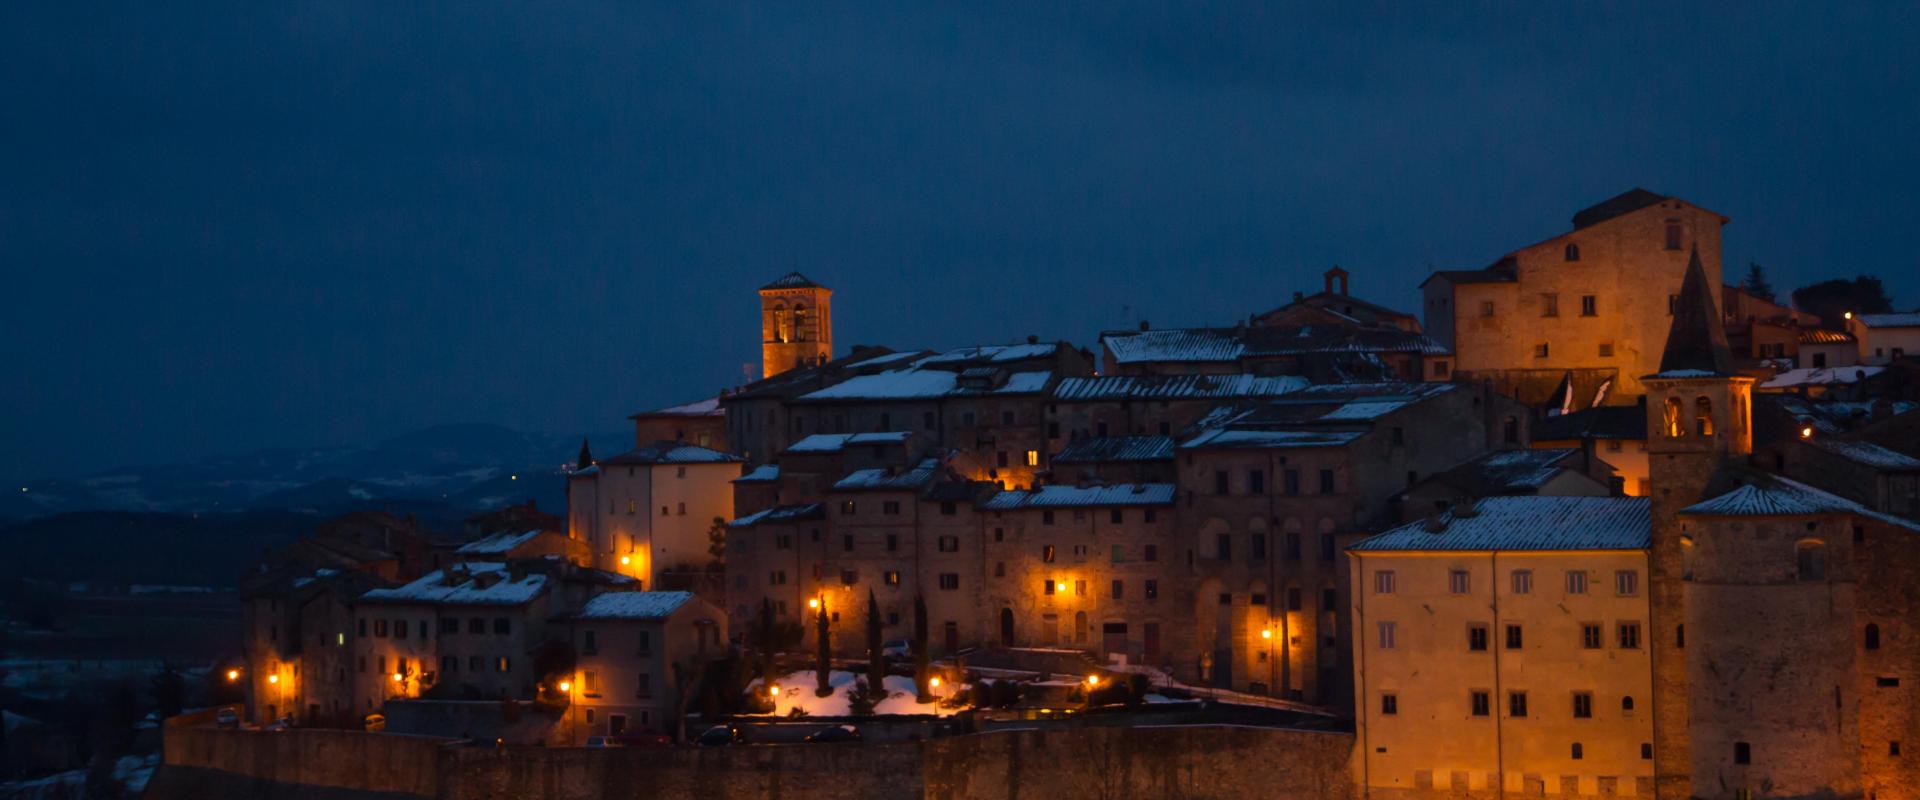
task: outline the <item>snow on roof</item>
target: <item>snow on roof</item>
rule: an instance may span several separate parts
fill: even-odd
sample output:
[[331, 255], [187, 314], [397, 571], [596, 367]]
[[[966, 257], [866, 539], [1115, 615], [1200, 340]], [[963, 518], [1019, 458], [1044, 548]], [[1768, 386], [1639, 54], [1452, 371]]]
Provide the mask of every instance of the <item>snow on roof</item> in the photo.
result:
[[1518, 496], [1485, 498], [1474, 503], [1470, 515], [1447, 512], [1437, 519], [1445, 525], [1435, 532], [1425, 520], [1408, 524], [1356, 542], [1348, 550], [1358, 552], [1453, 551], [1483, 551], [1634, 550], [1650, 548], [1651, 527], [1650, 502], [1647, 498], [1607, 497]]
[[1365, 433], [1358, 431], [1319, 430], [1255, 430], [1220, 428], [1205, 431], [1179, 445], [1182, 449], [1205, 448], [1245, 448], [1250, 449], [1324, 447], [1345, 445], [1361, 437]]
[[1084, 438], [1070, 443], [1050, 460], [1056, 464], [1149, 461], [1173, 460], [1174, 454], [1174, 443], [1171, 437], [1161, 436], [1118, 436]]
[[643, 465], [666, 464], [719, 463], [742, 462], [741, 457], [682, 442], [670, 441], [657, 441], [653, 443], [601, 461], [605, 465]]
[[585, 604], [575, 616], [579, 619], [662, 620], [692, 599], [693, 593], [685, 591], [635, 591], [631, 592], [610, 592], [596, 595]]
[[476, 556], [494, 555], [503, 556], [520, 546], [536, 538], [544, 532], [540, 530], [530, 530], [521, 533], [505, 532], [494, 534], [461, 546], [456, 552], [461, 555]]
[[1232, 362], [1244, 358], [1276, 357], [1322, 353], [1365, 353], [1402, 352], [1436, 354], [1447, 352], [1444, 346], [1423, 334], [1392, 328], [1373, 328], [1338, 325], [1303, 325], [1272, 327], [1169, 329], [1104, 333], [1100, 339], [1117, 363], [1188, 362]]
[[[403, 586], [389, 589], [374, 589], [363, 594], [360, 599], [364, 602], [513, 606], [527, 603], [541, 595], [547, 587], [547, 576], [537, 572], [530, 572], [513, 581], [506, 565], [499, 562], [469, 562], [463, 565], [435, 571]], [[447, 583], [448, 570], [466, 569], [468, 577], [451, 585]], [[492, 576], [490, 585], [482, 586], [481, 581], [488, 575]]]
[[724, 412], [721, 408], [718, 396], [697, 401], [639, 413], [632, 417], [661, 416], [724, 416]]
[[981, 361], [992, 363], [1003, 363], [1052, 356], [1059, 346], [1055, 343], [1026, 343], [1009, 345], [990, 345], [955, 349], [929, 356], [916, 363], [916, 366]]
[[1744, 484], [1726, 493], [1682, 509], [1680, 514], [1695, 516], [1794, 516], [1844, 514], [1867, 517], [1915, 531], [1920, 533], [1920, 523], [1875, 511], [1856, 502], [1777, 475], [1767, 475], [1764, 487], [1758, 483]]
[[1865, 441], [1820, 437], [1816, 437], [1807, 441], [1810, 446], [1876, 469], [1898, 471], [1920, 471], [1920, 459]]
[[841, 452], [846, 446], [898, 444], [906, 442], [911, 436], [912, 432], [896, 431], [847, 434], [815, 434], [807, 436], [787, 448], [786, 453], [832, 453]]
[[912, 351], [894, 352], [882, 354], [852, 362], [844, 365], [849, 368], [876, 366], [924, 356], [925, 351]]
[[1673, 369], [1652, 374], [1644, 377], [1656, 379], [1680, 379], [1693, 378], [1720, 377], [1721, 374], [1710, 370], [1694, 369]]
[[990, 510], [1010, 510], [1024, 508], [1044, 508], [1110, 506], [1167, 505], [1173, 503], [1175, 488], [1172, 483], [1146, 483], [1080, 487], [1064, 485], [1050, 485], [1024, 491], [1006, 491], [995, 494], [981, 506]]
[[825, 507], [820, 503], [809, 503], [777, 506], [738, 518], [729, 523], [729, 527], [749, 527], [757, 524], [787, 522], [806, 519], [823, 519]]
[[1853, 319], [1868, 328], [1920, 327], [1920, 312], [1908, 312], [1906, 313], [1867, 314], [1855, 314]]
[[1140, 400], [1276, 397], [1300, 390], [1310, 384], [1305, 378], [1297, 376], [1260, 376], [1244, 373], [1227, 375], [1117, 376], [1078, 377], [1063, 378], [1052, 393], [1057, 400]]
[[1540, 488], [1563, 471], [1573, 467], [1571, 459], [1581, 452], [1575, 449], [1494, 450], [1433, 475], [1434, 479], [1479, 496], [1523, 493]]
[[801, 396], [797, 399], [801, 401], [892, 399], [930, 399], [942, 397], [954, 390], [958, 377], [956, 373], [940, 370], [903, 369], [853, 377], [839, 383]]
[[772, 482], [778, 479], [780, 472], [778, 464], [763, 464], [738, 478], [734, 479], [732, 483], [747, 483]]
[[834, 484], [834, 490], [911, 490], [923, 487], [938, 471], [940, 465], [938, 459], [925, 459], [910, 470], [902, 471], [891, 468], [875, 468], [856, 470]]
[[1851, 384], [1885, 371], [1883, 367], [1867, 366], [1851, 366], [1836, 368], [1799, 368], [1780, 372], [1759, 385], [1761, 389], [1817, 385]]
[[1052, 378], [1052, 373], [1047, 371], [1030, 371], [1014, 373], [1008, 377], [1007, 383], [992, 392], [996, 394], [1012, 394], [1035, 393], [1045, 391], [1047, 382]]
[[1323, 415], [1319, 419], [1325, 421], [1366, 421], [1376, 419], [1413, 403], [1418, 398], [1371, 398], [1349, 402]]

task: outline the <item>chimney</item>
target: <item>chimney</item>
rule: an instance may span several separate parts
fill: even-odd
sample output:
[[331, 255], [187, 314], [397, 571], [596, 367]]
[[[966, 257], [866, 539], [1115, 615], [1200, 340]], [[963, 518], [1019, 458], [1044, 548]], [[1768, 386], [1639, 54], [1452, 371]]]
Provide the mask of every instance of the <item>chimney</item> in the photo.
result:
[[1142, 319], [1139, 324], [1139, 331], [1150, 331], [1150, 323], [1147, 319]]
[[1030, 345], [1037, 344], [1039, 340], [1038, 336], [1030, 334], [1026, 338], [1026, 343]]
[[1428, 533], [1437, 534], [1443, 532], [1447, 526], [1447, 518], [1442, 514], [1431, 514], [1425, 520], [1423, 526]]

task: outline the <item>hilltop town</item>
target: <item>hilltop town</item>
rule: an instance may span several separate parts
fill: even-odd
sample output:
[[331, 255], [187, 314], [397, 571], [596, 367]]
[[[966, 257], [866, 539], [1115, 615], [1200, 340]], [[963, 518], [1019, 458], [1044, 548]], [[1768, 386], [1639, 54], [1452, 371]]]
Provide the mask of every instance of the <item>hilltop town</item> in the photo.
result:
[[[761, 379], [632, 416], [632, 450], [570, 453], [563, 515], [515, 506], [476, 519], [460, 542], [429, 540], [398, 520], [369, 514], [266, 556], [242, 581], [246, 657], [226, 674], [247, 693], [237, 718], [186, 720], [169, 729], [168, 765], [242, 771], [226, 737], [325, 731], [411, 748], [425, 736], [527, 760], [578, 749], [670, 761], [683, 748], [858, 740], [781, 752], [774, 762], [672, 761], [701, 779], [859, 750], [943, 766], [909, 770], [928, 796], [993, 796], [955, 771], [993, 730], [1140, 737], [1167, 758], [1202, 759], [1214, 727], [1274, 769], [1326, 777], [1297, 797], [1920, 797], [1913, 669], [1920, 659], [1920, 314], [1806, 309], [1723, 270], [1722, 215], [1685, 199], [1636, 189], [1574, 213], [1570, 228], [1469, 269], [1436, 270], [1420, 285], [1421, 309], [1397, 310], [1361, 298], [1365, 276], [1327, 269], [1318, 292], [1296, 292], [1211, 327], [1108, 329], [1082, 343], [1025, 339], [948, 350], [834, 345], [832, 289], [796, 271], [758, 288]], [[320, 784], [418, 794], [457, 780], [444, 760], [433, 785], [313, 777], [368, 766], [308, 764], [299, 773]], [[1106, 796], [1236, 781], [1167, 768]], [[770, 796], [812, 796], [798, 776]]]

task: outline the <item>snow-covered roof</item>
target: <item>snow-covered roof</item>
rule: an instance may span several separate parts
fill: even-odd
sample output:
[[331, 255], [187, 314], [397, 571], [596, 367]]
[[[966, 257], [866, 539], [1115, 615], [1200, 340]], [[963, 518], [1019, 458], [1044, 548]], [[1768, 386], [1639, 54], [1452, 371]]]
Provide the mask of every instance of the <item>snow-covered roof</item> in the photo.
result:
[[[516, 606], [532, 601], [547, 589], [548, 577], [538, 572], [529, 572], [514, 581], [504, 562], [470, 562], [465, 564], [432, 572], [408, 584], [396, 588], [371, 590], [361, 595], [360, 602], [454, 605]], [[467, 578], [448, 584], [448, 571], [461, 569], [467, 570]], [[491, 580], [490, 585], [482, 586], [482, 580]]]
[[1214, 448], [1243, 448], [1254, 449], [1324, 447], [1345, 445], [1361, 437], [1365, 432], [1332, 430], [1276, 430], [1217, 428], [1203, 432], [1178, 445], [1183, 449]]
[[1174, 456], [1174, 442], [1170, 436], [1115, 436], [1084, 438], [1070, 443], [1050, 460], [1055, 464], [1153, 461], [1171, 461]]
[[912, 432], [896, 431], [894, 432], [875, 432], [848, 434], [815, 434], [807, 436], [787, 448], [786, 453], [812, 454], [841, 452], [846, 446], [903, 444], [912, 436]]
[[662, 440], [601, 461], [600, 465], [643, 465], [666, 464], [733, 463], [745, 461], [741, 457], [683, 442]]
[[1806, 441], [1810, 446], [1879, 470], [1896, 471], [1920, 471], [1920, 459], [1865, 441], [1842, 439], [1821, 436]]
[[610, 592], [596, 595], [585, 604], [575, 616], [579, 619], [632, 620], [658, 620], [666, 618], [693, 598], [693, 593], [685, 591], [637, 591], [633, 592]]
[[474, 556], [503, 556], [515, 549], [533, 540], [542, 534], [542, 530], [531, 530], [517, 533], [505, 532], [494, 534], [461, 546], [456, 552], [461, 555]]
[[757, 524], [787, 522], [808, 519], [819, 519], [824, 517], [825, 506], [819, 502], [805, 504], [780, 505], [738, 518], [729, 523], [729, 527], [749, 527]]
[[725, 411], [721, 408], [718, 396], [697, 401], [639, 413], [631, 416], [635, 418], [655, 416], [724, 416]]
[[956, 390], [956, 394], [978, 395], [985, 394], [1001, 395], [1020, 394], [1035, 394], [1046, 390], [1048, 381], [1052, 378], [1052, 373], [1047, 371], [1028, 371], [1009, 374], [1005, 383], [997, 388], [981, 391], [963, 387]]
[[1240, 359], [1332, 353], [1390, 353], [1445, 354], [1445, 346], [1422, 334], [1393, 328], [1374, 328], [1339, 325], [1302, 325], [1273, 327], [1170, 329], [1105, 333], [1100, 339], [1117, 363], [1193, 362], [1212, 363], [1234, 362]]
[[1057, 343], [1042, 343], [1024, 344], [990, 345], [955, 349], [933, 355], [916, 362], [916, 366], [970, 362], [1003, 363], [1052, 356], [1058, 348]]
[[1873, 328], [1920, 327], [1920, 312], [1908, 312], [1904, 313], [1866, 314], [1857, 314], [1852, 318], [1866, 327]]
[[1799, 368], [1780, 372], [1759, 385], [1762, 389], [1785, 388], [1798, 386], [1851, 384], [1884, 371], [1884, 367], [1870, 366], [1850, 366], [1835, 368]]
[[956, 373], [942, 370], [901, 369], [868, 375], [861, 375], [798, 397], [802, 401], [845, 400], [871, 400], [932, 399], [942, 397], [954, 390], [958, 377]]
[[1245, 373], [1225, 375], [1119, 376], [1076, 377], [1062, 379], [1054, 390], [1052, 397], [1063, 400], [1155, 400], [1276, 397], [1302, 389], [1310, 384], [1306, 379], [1298, 376], [1261, 376]]
[[890, 468], [875, 468], [856, 470], [834, 484], [833, 490], [913, 490], [924, 486], [939, 470], [939, 461], [935, 459], [925, 459], [911, 469], [903, 471]]
[[1871, 518], [1920, 533], [1920, 523], [1875, 511], [1856, 502], [1777, 475], [1767, 475], [1764, 481], [1744, 484], [1728, 492], [1680, 510], [1682, 515], [1740, 517], [1765, 516], [1800, 516], [1834, 514], [1847, 514]]
[[1441, 525], [1430, 526], [1426, 520], [1410, 523], [1357, 542], [1348, 549], [1357, 552], [1456, 551], [1492, 551], [1638, 550], [1650, 547], [1651, 526], [1650, 502], [1647, 498], [1611, 497], [1518, 496], [1485, 498], [1474, 503], [1472, 511], [1464, 515], [1448, 511], [1437, 518]]
[[764, 464], [757, 467], [738, 478], [734, 479], [732, 483], [755, 483], [776, 481], [779, 477], [780, 469], [777, 464]]
[[1576, 449], [1528, 449], [1491, 451], [1436, 474], [1431, 478], [1478, 496], [1528, 493], [1539, 489], [1564, 471], [1576, 467], [1575, 458], [1581, 451]]
[[1143, 483], [1080, 487], [1064, 485], [1049, 485], [1030, 490], [999, 492], [982, 504], [983, 508], [996, 511], [1026, 508], [1046, 508], [1108, 506], [1168, 505], [1174, 501], [1175, 487], [1170, 483]]

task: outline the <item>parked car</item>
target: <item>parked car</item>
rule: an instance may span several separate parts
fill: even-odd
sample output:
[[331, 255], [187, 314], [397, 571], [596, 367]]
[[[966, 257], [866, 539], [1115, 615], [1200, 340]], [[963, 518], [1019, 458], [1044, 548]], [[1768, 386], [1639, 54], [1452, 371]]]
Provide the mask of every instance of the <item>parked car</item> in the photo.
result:
[[218, 727], [225, 728], [237, 728], [240, 722], [238, 713], [234, 708], [226, 707], [219, 710], [216, 714], [215, 720]]
[[908, 658], [911, 654], [911, 642], [906, 639], [894, 639], [883, 642], [881, 650], [883, 657], [901, 659]]
[[589, 736], [586, 741], [586, 747], [593, 748], [625, 747], [625, 743], [621, 741], [619, 737], [597, 736]]
[[842, 724], [824, 728], [805, 737], [804, 741], [808, 743], [825, 743], [854, 742], [861, 741], [863, 737], [858, 728], [854, 726]]
[[380, 732], [385, 730], [386, 724], [386, 719], [383, 714], [376, 713], [366, 715], [363, 721], [364, 729], [369, 732]]
[[740, 733], [736, 727], [726, 724], [711, 726], [696, 739], [696, 744], [703, 747], [724, 746], [740, 743]]

